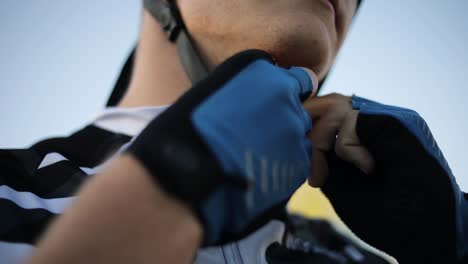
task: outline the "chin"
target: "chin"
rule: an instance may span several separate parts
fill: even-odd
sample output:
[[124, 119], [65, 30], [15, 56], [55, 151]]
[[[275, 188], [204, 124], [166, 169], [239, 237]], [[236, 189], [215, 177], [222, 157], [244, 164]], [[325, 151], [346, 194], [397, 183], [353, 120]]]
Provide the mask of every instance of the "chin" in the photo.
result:
[[273, 55], [281, 67], [287, 67], [296, 66], [309, 68], [314, 71], [319, 79], [322, 80], [326, 74], [334, 57], [334, 40], [333, 35], [324, 23], [319, 17], [310, 14], [310, 12], [296, 12], [293, 18], [289, 12], [285, 15], [277, 15], [275, 20], [263, 20], [255, 19], [252, 21], [247, 21], [245, 25], [250, 25], [249, 30], [245, 30], [246, 26], [243, 24], [237, 29], [228, 29], [224, 28], [218, 32], [200, 30], [197, 34], [192, 34], [201, 49], [209, 52], [205, 52], [207, 58], [209, 58], [213, 65], [217, 65], [230, 56], [238, 52], [249, 49], [258, 49], [263, 50]]
[[277, 52], [271, 52], [278, 62], [280, 66], [284, 67], [288, 67], [295, 66], [304, 67], [312, 70], [316, 74], [320, 81], [324, 78], [328, 71], [330, 67], [331, 57], [326, 49], [316, 49], [311, 51], [307, 51], [297, 52], [297, 49], [283, 49]]
[[304, 19], [295, 24], [291, 23], [283, 25], [281, 29], [276, 31], [274, 38], [270, 38], [270, 44], [266, 51], [271, 53], [277, 60], [280, 66], [286, 67], [295, 66], [305, 67], [314, 71], [320, 80], [324, 78], [329, 69], [334, 57], [334, 51], [329, 31], [324, 24], [316, 19], [309, 18], [309, 27], [304, 26]]

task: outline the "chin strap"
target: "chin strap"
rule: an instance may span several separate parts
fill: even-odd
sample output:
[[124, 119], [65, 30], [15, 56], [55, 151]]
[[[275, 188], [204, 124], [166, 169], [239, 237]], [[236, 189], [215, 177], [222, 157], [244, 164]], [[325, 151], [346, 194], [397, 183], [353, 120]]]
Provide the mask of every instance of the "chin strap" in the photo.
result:
[[192, 40], [184, 25], [177, 7], [174, 1], [148, 0], [144, 0], [144, 6], [147, 11], [160, 23], [163, 30], [166, 34], [169, 40], [177, 45], [180, 61], [192, 83], [196, 83], [206, 77], [209, 73], [208, 69], [199, 55], [199, 53], [194, 45]]

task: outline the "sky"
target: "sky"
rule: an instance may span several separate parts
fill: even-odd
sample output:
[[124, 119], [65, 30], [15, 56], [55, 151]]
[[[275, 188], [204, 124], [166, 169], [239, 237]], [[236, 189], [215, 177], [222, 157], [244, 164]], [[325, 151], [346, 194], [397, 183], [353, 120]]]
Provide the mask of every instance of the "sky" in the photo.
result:
[[[2, 124], [0, 131], [0, 148], [22, 148], [46, 137], [66, 135], [85, 125], [102, 109], [128, 52], [135, 45], [138, 34], [141, 1], [41, 0], [32, 1], [2, 0], [0, 6], [0, 117]], [[349, 95], [354, 94], [388, 104], [410, 108], [417, 111], [425, 118], [463, 189], [468, 191], [468, 162], [465, 151], [468, 147], [468, 120], [465, 116], [468, 111], [468, 44], [468, 0], [365, 0], [325, 87], [323, 93], [337, 92]]]

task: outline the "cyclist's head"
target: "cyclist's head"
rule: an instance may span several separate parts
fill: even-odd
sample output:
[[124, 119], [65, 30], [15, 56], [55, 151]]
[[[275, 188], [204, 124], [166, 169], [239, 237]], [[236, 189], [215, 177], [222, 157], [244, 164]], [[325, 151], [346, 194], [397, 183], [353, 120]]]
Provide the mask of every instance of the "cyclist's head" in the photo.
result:
[[[206, 68], [210, 69], [237, 52], [247, 49], [262, 49], [272, 54], [281, 66], [303, 66], [314, 70], [321, 79], [326, 75], [345, 37], [357, 8], [359, 0], [195, 0], [179, 0], [175, 1], [145, 0], [145, 5], [148, 10], [153, 9], [152, 14], [157, 17], [154, 10], [168, 4], [173, 13], [180, 17], [196, 50]], [[194, 61], [189, 51], [186, 55], [181, 55], [189, 62]], [[158, 15], [164, 19], [165, 15]], [[179, 48], [179, 52], [185, 48]]]

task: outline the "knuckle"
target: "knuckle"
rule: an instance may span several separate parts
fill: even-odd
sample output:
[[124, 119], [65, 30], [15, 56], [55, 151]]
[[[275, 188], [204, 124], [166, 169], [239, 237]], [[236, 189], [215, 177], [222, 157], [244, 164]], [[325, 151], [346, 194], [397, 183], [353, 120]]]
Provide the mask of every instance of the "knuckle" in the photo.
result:
[[339, 93], [331, 93], [330, 96], [333, 99], [338, 100], [342, 100], [348, 97], [344, 95]]
[[342, 95], [338, 93], [332, 93], [328, 95], [328, 97], [334, 100], [338, 100], [340, 99]]
[[335, 106], [339, 106], [350, 103], [351, 102], [351, 98], [348, 96], [343, 95], [338, 93], [333, 93], [329, 95], [328, 96], [330, 100], [330, 103]]

